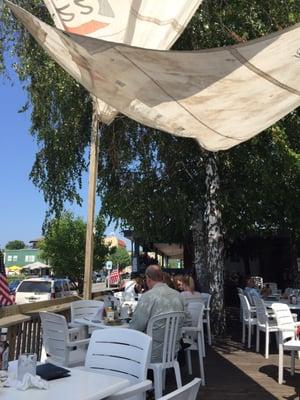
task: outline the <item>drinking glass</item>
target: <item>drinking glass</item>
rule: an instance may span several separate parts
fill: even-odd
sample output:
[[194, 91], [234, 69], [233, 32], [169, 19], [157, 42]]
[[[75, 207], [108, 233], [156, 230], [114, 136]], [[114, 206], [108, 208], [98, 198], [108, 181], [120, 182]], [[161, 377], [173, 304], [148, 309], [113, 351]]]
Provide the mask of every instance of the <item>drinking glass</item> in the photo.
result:
[[18, 361], [17, 380], [22, 381], [24, 376], [26, 373], [30, 373], [32, 375], [36, 375], [37, 356], [34, 352], [33, 354], [28, 353], [24, 353], [19, 356]]

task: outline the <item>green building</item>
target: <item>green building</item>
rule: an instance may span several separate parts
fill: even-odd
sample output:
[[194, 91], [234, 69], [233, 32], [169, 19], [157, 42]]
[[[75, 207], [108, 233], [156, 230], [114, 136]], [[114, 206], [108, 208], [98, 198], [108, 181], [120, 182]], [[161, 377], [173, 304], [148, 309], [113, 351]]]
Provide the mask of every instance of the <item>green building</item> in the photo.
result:
[[40, 253], [38, 249], [34, 248], [25, 248], [23, 249], [15, 250], [11, 250], [5, 249], [4, 252], [4, 261], [6, 268], [12, 266], [18, 266], [22, 267], [27, 265], [38, 261], [40, 262], [44, 262], [44, 260], [40, 257]]

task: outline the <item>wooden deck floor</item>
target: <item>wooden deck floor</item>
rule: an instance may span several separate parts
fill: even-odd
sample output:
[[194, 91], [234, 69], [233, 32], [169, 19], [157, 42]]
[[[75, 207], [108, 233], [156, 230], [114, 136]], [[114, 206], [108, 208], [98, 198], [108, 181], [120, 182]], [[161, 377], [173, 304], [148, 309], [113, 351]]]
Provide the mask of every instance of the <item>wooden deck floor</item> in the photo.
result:
[[[198, 395], [198, 399], [213, 400], [244, 400], [248, 399], [255, 400], [300, 400], [300, 360], [296, 360], [296, 371], [294, 377], [291, 376], [287, 367], [284, 373], [285, 382], [281, 385], [277, 384], [278, 364], [278, 355], [275, 341], [272, 337], [271, 352], [269, 359], [265, 359], [263, 355], [264, 341], [262, 336], [261, 340], [261, 353], [256, 353], [254, 348], [255, 338], [252, 338], [252, 348], [250, 352], [242, 345], [240, 340], [241, 334], [241, 328], [239, 322], [234, 328], [234, 333], [223, 340], [220, 340], [211, 347], [207, 346], [207, 355], [205, 359], [206, 382], [206, 386], [201, 388]], [[182, 374], [183, 384], [187, 383], [195, 376], [197, 376], [198, 366], [196, 357], [193, 358], [193, 371], [196, 375], [188, 376], [186, 366], [182, 366]], [[167, 392], [175, 389], [174, 380], [170, 377], [167, 384]], [[285, 357], [285, 366], [290, 366], [290, 358], [287, 353]]]

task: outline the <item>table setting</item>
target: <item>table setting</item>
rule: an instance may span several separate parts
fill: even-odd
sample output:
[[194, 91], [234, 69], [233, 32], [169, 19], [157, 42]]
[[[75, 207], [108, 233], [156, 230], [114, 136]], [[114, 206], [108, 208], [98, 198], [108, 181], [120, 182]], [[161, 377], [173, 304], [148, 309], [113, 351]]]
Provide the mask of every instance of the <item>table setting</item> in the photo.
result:
[[19, 360], [11, 361], [7, 371], [0, 370], [0, 394], [1, 400], [19, 400], [23, 399], [38, 400], [48, 400], [59, 399], [63, 396], [72, 398], [72, 400], [100, 400], [113, 394], [123, 389], [129, 385], [129, 380], [118, 377], [106, 375], [85, 367], [66, 368], [50, 363], [41, 363], [36, 361], [36, 354], [26, 354], [19, 355]]

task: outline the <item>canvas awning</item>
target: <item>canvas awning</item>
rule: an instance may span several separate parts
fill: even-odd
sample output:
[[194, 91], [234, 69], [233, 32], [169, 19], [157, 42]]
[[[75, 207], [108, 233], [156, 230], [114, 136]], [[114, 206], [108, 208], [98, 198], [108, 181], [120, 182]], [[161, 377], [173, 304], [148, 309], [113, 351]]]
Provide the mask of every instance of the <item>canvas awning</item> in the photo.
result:
[[[203, 0], [165, 0], [160, 2], [157, 0], [90, 0], [85, 4], [78, 2], [72, 1], [64, 3], [60, 0], [44, 0], [44, 1], [55, 23], [56, 27], [65, 31], [117, 43], [124, 43], [135, 46], [146, 48], [167, 50], [172, 46], [181, 34], [202, 1]], [[118, 113], [114, 108], [105, 103], [101, 99], [96, 98], [96, 108], [99, 119], [106, 124], [110, 124]]]
[[6, 268], [10, 271], [19, 271], [23, 268], [21, 266], [13, 265], [14, 266], [9, 266]]
[[38, 261], [30, 264], [25, 265], [23, 268], [24, 269], [34, 270], [37, 269], [43, 269], [50, 268], [52, 267], [48, 265]]
[[183, 259], [183, 255], [184, 249], [183, 245], [177, 244], [171, 243], [173, 244], [163, 243], [153, 243], [153, 248], [155, 249], [161, 254], [168, 256], [169, 258], [176, 259]]
[[244, 44], [230, 47], [190, 52], [176, 51], [157, 51], [142, 49], [67, 33], [51, 27], [10, 2], [9, 6], [43, 48], [68, 72], [90, 92], [127, 116], [145, 125], [180, 136], [196, 139], [202, 147], [214, 151], [227, 149], [247, 140], [259, 133], [299, 106], [300, 102], [300, 23], [290, 28]]

